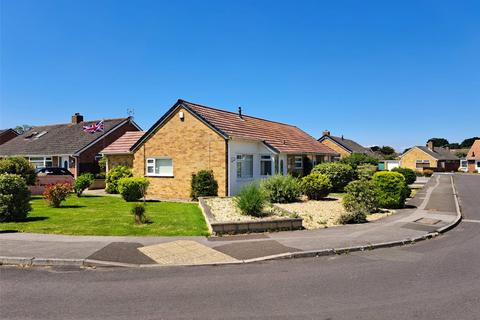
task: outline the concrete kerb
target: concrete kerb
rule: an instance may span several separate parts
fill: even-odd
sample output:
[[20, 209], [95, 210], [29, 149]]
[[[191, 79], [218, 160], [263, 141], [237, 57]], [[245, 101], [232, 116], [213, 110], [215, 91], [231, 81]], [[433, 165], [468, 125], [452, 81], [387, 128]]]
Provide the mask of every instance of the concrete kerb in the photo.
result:
[[185, 266], [208, 266], [233, 265], [273, 260], [313, 257], [347, 254], [351, 252], [366, 251], [383, 248], [387, 248], [414, 244], [418, 242], [434, 238], [456, 227], [460, 222], [462, 217], [453, 177], [451, 179], [457, 215], [455, 220], [451, 223], [434, 231], [421, 236], [388, 242], [372, 243], [367, 245], [325, 249], [284, 253], [256, 258], [241, 260], [230, 262], [195, 264], [166, 265], [150, 264], [143, 265], [106, 261], [87, 259], [62, 259], [27, 257], [8, 257], [0, 256], [0, 265], [38, 266], [67, 266], [100, 267], [120, 267], [143, 268], [162, 267]]

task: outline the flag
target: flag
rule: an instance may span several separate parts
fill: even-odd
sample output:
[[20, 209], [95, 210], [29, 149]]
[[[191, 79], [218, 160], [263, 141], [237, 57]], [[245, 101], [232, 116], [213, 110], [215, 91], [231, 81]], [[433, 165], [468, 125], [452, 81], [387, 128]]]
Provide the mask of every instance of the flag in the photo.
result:
[[98, 132], [103, 132], [104, 130], [104, 121], [102, 120], [98, 122], [88, 126], [83, 126], [83, 131], [92, 134]]

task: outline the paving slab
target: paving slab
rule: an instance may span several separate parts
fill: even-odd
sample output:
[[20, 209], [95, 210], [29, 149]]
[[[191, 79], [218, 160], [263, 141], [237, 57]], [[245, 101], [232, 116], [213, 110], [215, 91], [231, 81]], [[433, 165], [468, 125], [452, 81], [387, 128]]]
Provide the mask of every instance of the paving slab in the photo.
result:
[[143, 247], [142, 243], [118, 242], [112, 242], [106, 246], [87, 257], [87, 259], [94, 260], [116, 262], [135, 264], [155, 264], [156, 262], [152, 259], [138, 250], [139, 247]]
[[238, 260], [228, 255], [193, 241], [183, 240], [174, 241], [155, 245], [147, 246], [137, 249], [149, 257], [157, 263], [163, 265], [203, 264], [224, 263], [230, 263]]
[[235, 258], [243, 260], [257, 258], [265, 256], [275, 255], [283, 253], [295, 252], [302, 251], [297, 248], [289, 247], [285, 246], [277, 241], [271, 240], [265, 240], [267, 241], [255, 242], [250, 241], [244, 242], [240, 242], [227, 244], [215, 247], [215, 250], [222, 252], [226, 254]]

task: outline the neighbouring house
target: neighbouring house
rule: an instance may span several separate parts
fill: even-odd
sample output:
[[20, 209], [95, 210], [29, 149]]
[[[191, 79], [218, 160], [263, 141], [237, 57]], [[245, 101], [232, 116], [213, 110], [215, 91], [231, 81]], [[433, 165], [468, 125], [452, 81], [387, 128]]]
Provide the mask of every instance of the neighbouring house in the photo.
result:
[[438, 147], [434, 147], [432, 141], [428, 141], [426, 146], [414, 146], [400, 156], [400, 167], [404, 167], [421, 172], [426, 169], [429, 169], [438, 172], [453, 172], [458, 170], [460, 166], [460, 159], [450, 152], [448, 148]]
[[330, 131], [326, 130], [323, 133], [322, 137], [317, 140], [335, 151], [339, 154], [341, 158], [348, 156], [354, 153], [364, 154], [376, 157], [378, 156], [373, 151], [368, 148], [366, 148], [354, 141], [353, 140], [344, 138], [343, 135], [339, 137], [331, 135]]
[[466, 159], [467, 162], [468, 172], [474, 172], [479, 173], [480, 171], [480, 140], [475, 140], [475, 141], [468, 152]]
[[379, 160], [378, 165], [378, 169], [381, 171], [390, 171], [400, 166], [400, 161], [398, 160]]
[[133, 167], [133, 152], [130, 150], [133, 146], [145, 133], [144, 131], [127, 131], [118, 139], [101, 151], [99, 152], [107, 158], [106, 168], [107, 172], [111, 169], [115, 167], [120, 165], [127, 166], [131, 168]]
[[127, 157], [122, 160], [111, 153], [107, 155], [111, 167], [120, 160], [129, 163], [128, 157], [133, 156], [133, 171], [135, 176], [147, 177], [150, 182], [148, 195], [153, 198], [176, 199], [188, 199], [190, 195], [192, 174], [204, 169], [212, 170], [219, 186], [218, 191], [219, 196], [229, 196], [237, 194], [243, 185], [277, 174], [287, 174], [302, 175], [308, 173], [315, 164], [330, 161], [339, 154], [321, 143], [297, 127], [282, 123], [244, 115], [239, 107], [239, 113], [212, 108], [179, 99], [126, 153], [124, 147], [118, 147], [119, 152]]
[[[76, 112], [71, 118], [71, 123], [40, 126], [36, 126], [0, 146], [0, 158], [11, 156], [22, 156], [28, 159], [36, 168], [49, 167], [61, 167], [66, 168], [76, 176], [82, 173], [87, 172], [97, 173], [99, 170], [98, 161], [100, 157], [100, 151], [124, 134], [126, 131], [138, 131], [142, 129], [129, 117], [125, 118], [109, 119], [90, 121], [84, 121], [83, 116]], [[100, 126], [99, 130], [93, 133], [85, 132], [84, 127], [93, 128]]]
[[16, 130], [10, 129], [2, 129], [4, 130], [0, 130], [0, 145], [1, 145], [5, 143], [18, 136], [19, 135]]

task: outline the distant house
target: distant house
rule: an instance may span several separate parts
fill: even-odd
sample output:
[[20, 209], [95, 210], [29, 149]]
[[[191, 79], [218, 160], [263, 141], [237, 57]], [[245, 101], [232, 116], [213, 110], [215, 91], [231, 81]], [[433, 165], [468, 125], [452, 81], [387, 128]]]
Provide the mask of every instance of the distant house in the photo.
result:
[[120, 165], [124, 166], [133, 167], [133, 152], [130, 150], [133, 146], [145, 133], [144, 131], [129, 131], [124, 133], [121, 137], [105, 148], [99, 152], [100, 154], [105, 155], [107, 159], [107, 171], [115, 167]]
[[14, 138], [18, 136], [19, 135], [16, 130], [10, 129], [2, 129], [4, 130], [0, 130], [0, 145], [1, 145]]
[[318, 139], [318, 141], [332, 149], [338, 153], [339, 153], [341, 158], [348, 156], [354, 153], [364, 154], [377, 157], [377, 155], [373, 151], [368, 148], [364, 147], [358, 143], [353, 140], [344, 138], [343, 135], [341, 137], [337, 136], [332, 136], [329, 130], [323, 132], [322, 137]]
[[127, 131], [139, 131], [140, 127], [130, 118], [107, 119], [103, 120], [103, 131], [89, 133], [84, 131], [84, 127], [87, 127], [98, 124], [101, 120], [89, 121], [84, 121], [83, 116], [77, 113], [71, 117], [71, 123], [40, 126], [34, 126], [29, 130], [5, 143], [0, 146], [0, 158], [11, 156], [22, 156], [28, 159], [36, 168], [47, 167], [61, 167], [66, 168], [76, 176], [84, 172], [90, 172], [95, 173], [99, 171], [98, 162], [99, 156], [99, 152], [121, 136]]
[[468, 172], [475, 172], [479, 173], [480, 171], [480, 140], [475, 140], [475, 141], [468, 152], [466, 159], [467, 160], [467, 164]]
[[449, 149], [440, 147], [434, 147], [432, 141], [428, 141], [426, 146], [414, 146], [400, 156], [400, 167], [404, 167], [421, 172], [425, 169], [430, 169], [434, 171], [447, 172], [453, 172], [458, 170], [460, 165], [460, 159], [449, 151]]
[[133, 171], [135, 176], [147, 177], [150, 182], [148, 193], [150, 197], [170, 199], [188, 199], [190, 195], [192, 174], [202, 170], [212, 170], [219, 186], [218, 191], [219, 196], [229, 196], [237, 194], [244, 185], [270, 176], [276, 173], [302, 175], [309, 172], [314, 164], [331, 160], [339, 154], [321, 143], [314, 138], [295, 126], [244, 115], [239, 107], [238, 113], [213, 108], [182, 100], [178, 100], [139, 140], [126, 150], [128, 135], [124, 136], [125, 145], [120, 147], [120, 142], [112, 145], [102, 151], [107, 155], [108, 163], [112, 166], [120, 161], [133, 162]]

